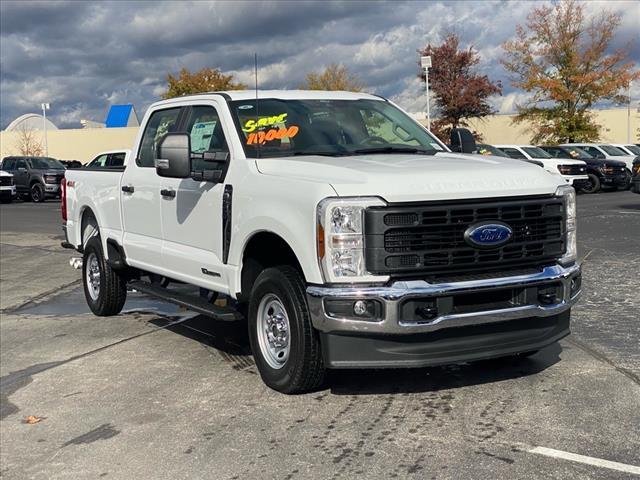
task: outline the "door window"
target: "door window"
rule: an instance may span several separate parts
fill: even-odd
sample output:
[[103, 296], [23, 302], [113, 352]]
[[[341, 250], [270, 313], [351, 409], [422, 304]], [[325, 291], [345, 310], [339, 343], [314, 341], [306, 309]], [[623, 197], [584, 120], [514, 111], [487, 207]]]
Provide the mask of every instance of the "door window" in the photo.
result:
[[137, 165], [141, 167], [155, 167], [155, 153], [159, 142], [165, 134], [175, 131], [180, 110], [180, 107], [168, 109], [155, 111], [151, 115], [147, 123], [141, 142], [137, 159], [136, 160]]
[[26, 169], [28, 168], [26, 160], [22, 159], [18, 159], [16, 165], [16, 169], [18, 169], [22, 168]]
[[122, 167], [124, 164], [124, 162], [126, 154], [123, 152], [121, 153], [116, 153], [110, 154], [107, 164], [110, 167]]
[[586, 151], [591, 155], [597, 158], [604, 158], [604, 154], [598, 149], [595, 147], [589, 146], [585, 146], [583, 147], [579, 147]]
[[523, 153], [518, 150], [514, 148], [508, 148], [504, 147], [499, 149], [503, 151], [503, 152], [507, 154], [509, 157], [517, 159], [526, 159], [526, 157]]
[[107, 162], [108, 156], [109, 155], [105, 154], [97, 157], [88, 164], [87, 167], [90, 168], [105, 167], [105, 166]]
[[[224, 154], [229, 152], [228, 146], [225, 138], [220, 118], [215, 108], [211, 106], [196, 106], [191, 108], [185, 128], [189, 134], [191, 139], [191, 149], [193, 154], [220, 153]], [[209, 158], [213, 156], [202, 155], [203, 158], [199, 158], [196, 154], [192, 161], [192, 171], [196, 172], [210, 170], [222, 170], [226, 164], [226, 156], [222, 155], [215, 158]]]

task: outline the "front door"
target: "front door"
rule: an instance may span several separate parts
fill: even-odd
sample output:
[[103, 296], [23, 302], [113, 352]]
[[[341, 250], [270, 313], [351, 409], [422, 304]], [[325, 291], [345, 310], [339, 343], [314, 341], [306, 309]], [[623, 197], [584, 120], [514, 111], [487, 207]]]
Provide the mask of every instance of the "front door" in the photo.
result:
[[225, 129], [215, 101], [210, 101], [207, 105], [195, 104], [186, 108], [180, 130], [188, 132], [191, 138], [192, 162], [192, 178], [181, 179], [161, 178], [160, 182], [162, 187], [161, 212], [163, 231], [163, 264], [166, 269], [175, 272], [172, 276], [203, 287], [224, 291], [227, 285], [225, 274], [222, 269], [222, 201], [224, 186], [221, 177], [227, 166], [229, 159], [229, 151], [225, 137]]
[[17, 159], [15, 167], [14, 178], [14, 182], [18, 191], [23, 193], [29, 191], [29, 166], [26, 159]]
[[177, 128], [181, 107], [175, 107], [152, 112], [146, 124], [136, 158], [130, 161], [122, 176], [120, 190], [124, 234], [123, 243], [127, 259], [132, 266], [155, 271], [161, 266], [162, 232], [160, 209], [161, 208], [160, 179], [155, 170], [155, 160], [158, 141], [167, 133], [173, 131]]

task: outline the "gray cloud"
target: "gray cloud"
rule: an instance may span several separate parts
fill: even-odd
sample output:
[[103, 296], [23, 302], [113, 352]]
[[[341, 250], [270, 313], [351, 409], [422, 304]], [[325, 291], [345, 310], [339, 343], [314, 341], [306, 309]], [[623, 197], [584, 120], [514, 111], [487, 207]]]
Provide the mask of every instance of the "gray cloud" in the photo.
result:
[[[511, 36], [517, 23], [523, 23], [534, 2], [426, 2], [398, 1], [389, 3], [356, 1], [334, 2], [94, 2], [19, 2], [3, 1], [0, 5], [0, 126], [4, 127], [19, 114], [36, 111], [42, 101], [52, 102], [51, 119], [60, 126], [77, 126], [81, 117], [102, 121], [110, 104], [132, 102], [141, 114], [164, 88], [166, 74], [183, 68], [196, 69], [211, 66], [235, 73], [239, 79], [252, 84], [253, 52], [259, 54], [261, 86], [265, 88], [295, 88], [303, 81], [306, 73], [335, 61], [343, 63], [365, 82], [370, 90], [393, 98], [409, 111], [423, 111], [425, 102], [424, 91], [417, 79], [417, 50], [429, 42], [438, 43], [449, 30], [458, 33], [465, 44], [474, 44], [483, 58], [482, 71], [505, 84], [505, 98], [493, 100], [496, 107], [508, 111], [519, 94], [510, 89], [499, 61], [501, 53], [500, 44]], [[639, 9], [630, 2], [589, 2], [589, 9], [613, 8], [623, 16], [623, 22], [615, 46], [635, 41], [631, 59], [639, 61], [636, 27]]]

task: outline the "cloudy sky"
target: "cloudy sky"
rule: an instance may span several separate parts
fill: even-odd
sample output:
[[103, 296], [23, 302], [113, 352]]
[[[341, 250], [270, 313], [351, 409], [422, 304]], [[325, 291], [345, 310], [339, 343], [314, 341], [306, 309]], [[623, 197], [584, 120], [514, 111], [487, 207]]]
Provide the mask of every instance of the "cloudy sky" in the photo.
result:
[[[148, 105], [157, 99], [166, 86], [166, 74], [184, 67], [194, 70], [209, 66], [232, 72], [245, 83], [252, 84], [253, 53], [259, 54], [261, 88], [296, 88], [308, 72], [334, 62], [342, 63], [363, 80], [370, 91], [390, 97], [412, 112], [423, 112], [425, 103], [424, 89], [417, 78], [418, 49], [430, 42], [438, 44], [449, 31], [459, 33], [464, 45], [474, 44], [482, 56], [481, 70], [492, 78], [504, 80], [505, 95], [494, 99], [495, 109], [508, 114], [521, 94], [510, 87], [499, 61], [502, 43], [513, 35], [516, 24], [523, 23], [536, 2], [474, 1], [435, 2], [395, 1], [390, 3], [357, 1], [331, 2], [174, 2], [164, 1], [64, 2], [4, 1], [0, 2], [0, 129], [20, 114], [38, 111], [41, 102], [51, 102], [50, 118], [60, 127], [79, 127], [80, 119], [104, 121], [109, 104], [134, 103], [140, 117]], [[622, 15], [623, 22], [612, 47], [621, 47], [632, 42], [631, 59], [640, 65], [638, 30], [640, 22], [640, 5], [636, 0], [623, 1], [586, 2], [588, 12], [596, 12], [606, 7]], [[636, 100], [640, 95], [640, 87], [635, 85], [632, 95]]]

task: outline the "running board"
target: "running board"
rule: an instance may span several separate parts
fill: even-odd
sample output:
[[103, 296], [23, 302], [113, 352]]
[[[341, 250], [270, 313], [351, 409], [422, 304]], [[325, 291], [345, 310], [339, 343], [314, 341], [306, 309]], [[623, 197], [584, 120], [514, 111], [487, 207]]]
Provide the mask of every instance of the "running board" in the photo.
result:
[[235, 321], [243, 319], [243, 316], [235, 310], [229, 307], [220, 306], [212, 304], [202, 298], [183, 294], [139, 280], [128, 282], [128, 286], [138, 291], [165, 301], [182, 306], [188, 309], [221, 321]]

